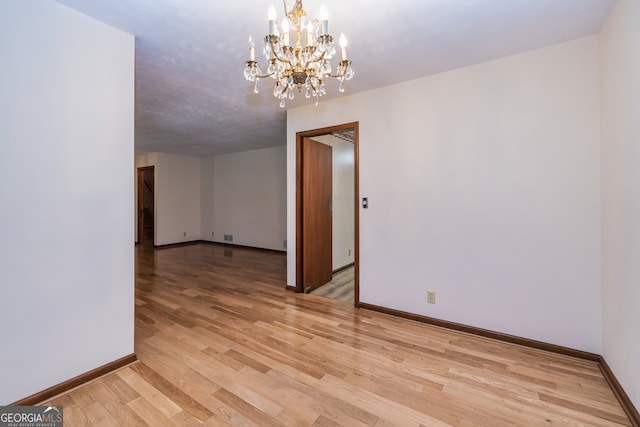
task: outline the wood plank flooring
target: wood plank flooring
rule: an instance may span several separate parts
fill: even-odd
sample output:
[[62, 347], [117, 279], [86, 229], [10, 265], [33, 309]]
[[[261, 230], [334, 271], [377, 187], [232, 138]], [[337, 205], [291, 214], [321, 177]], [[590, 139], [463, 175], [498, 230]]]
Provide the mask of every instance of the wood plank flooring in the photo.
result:
[[334, 426], [528, 426], [551, 425], [593, 426], [627, 426], [631, 425], [595, 363], [584, 361], [441, 329], [375, 312], [355, 309], [349, 303], [285, 291], [285, 256], [281, 254], [213, 245], [202, 244], [158, 250], [145, 247], [136, 248], [136, 327], [135, 350], [141, 362], [104, 377], [46, 403], [64, 406], [65, 426]]
[[332, 280], [324, 285], [311, 291], [310, 294], [317, 295], [342, 301], [348, 302], [352, 304], [354, 303], [354, 286], [355, 280], [354, 275], [355, 271], [355, 267], [351, 267], [333, 274]]

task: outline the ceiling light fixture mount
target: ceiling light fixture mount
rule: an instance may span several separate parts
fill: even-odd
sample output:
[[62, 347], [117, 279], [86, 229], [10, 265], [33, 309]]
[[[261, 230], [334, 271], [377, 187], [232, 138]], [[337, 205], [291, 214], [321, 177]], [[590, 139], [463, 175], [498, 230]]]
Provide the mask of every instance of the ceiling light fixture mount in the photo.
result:
[[[275, 80], [273, 95], [280, 100], [280, 107], [285, 107], [286, 99], [294, 100], [296, 88], [300, 94], [304, 88], [306, 98], [316, 97], [316, 106], [320, 97], [326, 94], [325, 80], [329, 77], [336, 78], [339, 83], [339, 91], [344, 92], [344, 81], [352, 78], [354, 74], [352, 63], [347, 57], [347, 39], [342, 33], [339, 40], [342, 50], [342, 59], [338, 64], [334, 74], [330, 61], [336, 53], [333, 38], [328, 31], [328, 19], [326, 10], [322, 4], [319, 20], [309, 20], [300, 0], [296, 0], [292, 9], [287, 11], [286, 0], [284, 0], [285, 17], [278, 22], [273, 5], [269, 11], [269, 34], [264, 38], [263, 52], [268, 62], [267, 71], [263, 73], [255, 58], [255, 47], [253, 38], [249, 36], [249, 47], [250, 59], [246, 63], [244, 75], [247, 80], [254, 83], [254, 92], [259, 93], [259, 79], [270, 77]], [[306, 40], [303, 44], [303, 35], [306, 31]]]

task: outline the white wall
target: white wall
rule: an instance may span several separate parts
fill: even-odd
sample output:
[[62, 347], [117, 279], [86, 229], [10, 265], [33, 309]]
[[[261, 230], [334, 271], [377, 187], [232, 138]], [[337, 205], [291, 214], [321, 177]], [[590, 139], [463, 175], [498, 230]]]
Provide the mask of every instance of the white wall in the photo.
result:
[[[363, 93], [288, 111], [287, 124], [288, 241], [295, 242], [295, 132], [355, 121], [360, 121], [360, 195], [369, 198], [370, 208], [360, 213], [360, 300], [365, 302], [597, 353], [601, 353], [601, 276], [599, 122], [599, 70], [598, 40], [595, 36]], [[295, 282], [295, 251], [288, 252], [288, 285]], [[425, 303], [428, 289], [437, 291], [437, 305]]]
[[201, 159], [196, 157], [184, 156], [162, 153], [156, 153], [155, 184], [154, 192], [155, 206], [155, 245], [163, 245], [200, 240], [201, 190]]
[[[234, 244], [278, 250], [284, 250], [283, 242], [286, 237], [285, 228], [286, 183], [285, 178], [286, 146], [270, 148], [202, 159], [194, 157], [160, 153], [136, 154], [136, 167], [155, 166], [154, 218], [155, 230], [154, 245], [164, 245], [199, 240], [223, 242], [223, 234], [234, 234]], [[137, 224], [136, 208], [132, 211]], [[134, 178], [134, 189], [137, 184]]]
[[640, 2], [633, 0], [619, 0], [604, 26], [601, 35], [602, 105], [602, 162], [603, 272], [602, 276], [603, 292], [603, 355], [635, 405], [640, 409], [640, 304], [640, 92]]
[[283, 243], [286, 237], [286, 146], [276, 147], [224, 155], [203, 159], [202, 174], [202, 240], [224, 242], [224, 234], [233, 234], [233, 244], [276, 250], [285, 250]]
[[332, 270], [337, 270], [354, 262], [354, 145], [331, 135], [324, 135], [312, 138], [319, 142], [332, 146], [332, 250]]
[[134, 330], [133, 199], [131, 173], [133, 166], [134, 110], [134, 38], [50, 0], [0, 1], [0, 56], [2, 60], [0, 71], [0, 222], [4, 227], [0, 241], [0, 336], [3, 342], [0, 357], [0, 404], [6, 405], [130, 354], [134, 351]]

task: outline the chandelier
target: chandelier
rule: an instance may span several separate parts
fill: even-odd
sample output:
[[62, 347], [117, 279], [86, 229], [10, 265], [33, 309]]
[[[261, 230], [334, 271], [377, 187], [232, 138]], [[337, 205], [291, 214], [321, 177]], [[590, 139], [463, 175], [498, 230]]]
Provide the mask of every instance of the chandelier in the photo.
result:
[[255, 58], [255, 47], [252, 36], [249, 40], [250, 59], [246, 63], [244, 75], [247, 80], [254, 83], [254, 92], [259, 93], [259, 80], [265, 78], [271, 78], [275, 80], [273, 92], [274, 97], [280, 100], [280, 107], [285, 107], [286, 99], [294, 100], [296, 91], [301, 94], [303, 90], [306, 98], [316, 97], [316, 106], [320, 97], [326, 94], [325, 82], [329, 77], [336, 78], [339, 83], [339, 92], [344, 92], [344, 81], [352, 78], [354, 74], [351, 61], [347, 59], [347, 40], [343, 33], [340, 37], [342, 59], [337, 65], [335, 73], [330, 62], [336, 52], [333, 38], [328, 31], [328, 22], [326, 9], [322, 5], [319, 20], [309, 20], [300, 0], [296, 0], [292, 9], [287, 11], [286, 0], [284, 2], [285, 15], [281, 21], [277, 21], [275, 9], [271, 6], [269, 13], [269, 34], [264, 37], [263, 52], [268, 62], [266, 73], [261, 70]]

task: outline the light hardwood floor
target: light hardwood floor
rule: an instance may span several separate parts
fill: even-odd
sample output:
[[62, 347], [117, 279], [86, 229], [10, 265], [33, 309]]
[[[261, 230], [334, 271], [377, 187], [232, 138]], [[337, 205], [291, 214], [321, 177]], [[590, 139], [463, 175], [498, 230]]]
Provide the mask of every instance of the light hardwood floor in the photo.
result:
[[371, 311], [354, 309], [350, 303], [285, 291], [285, 255], [274, 253], [201, 244], [160, 250], [138, 246], [136, 262], [136, 327], [135, 348], [140, 362], [81, 387], [49, 403], [64, 406], [65, 426], [169, 425], [202, 426], [444, 426], [448, 425], [521, 426], [558, 425], [621, 426], [630, 424], [595, 363], [552, 354], [433, 327]]
[[355, 268], [353, 266], [333, 274], [332, 280], [326, 284], [310, 292], [310, 294], [317, 295], [342, 301], [348, 302], [352, 304], [354, 303], [354, 276]]

